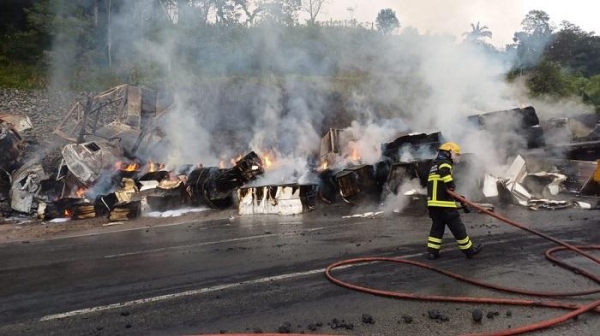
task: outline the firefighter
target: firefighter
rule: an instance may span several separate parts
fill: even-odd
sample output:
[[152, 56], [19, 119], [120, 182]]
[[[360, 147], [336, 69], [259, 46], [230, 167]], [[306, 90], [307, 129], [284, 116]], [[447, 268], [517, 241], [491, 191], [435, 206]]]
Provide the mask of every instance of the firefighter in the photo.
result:
[[[457, 204], [453, 197], [448, 194], [447, 190], [455, 191], [455, 184], [452, 175], [453, 163], [459, 163], [461, 152], [458, 144], [450, 142], [442, 144], [439, 148], [438, 155], [434, 160], [428, 176], [427, 189], [427, 205], [432, 224], [427, 244], [428, 253], [427, 256], [429, 260], [435, 260], [440, 258], [440, 251], [446, 224], [451, 231], [458, 244], [458, 248], [470, 259], [482, 250], [481, 244], [475, 246], [468, 235], [465, 227], [460, 217]], [[463, 205], [464, 212], [469, 212], [468, 207]]]

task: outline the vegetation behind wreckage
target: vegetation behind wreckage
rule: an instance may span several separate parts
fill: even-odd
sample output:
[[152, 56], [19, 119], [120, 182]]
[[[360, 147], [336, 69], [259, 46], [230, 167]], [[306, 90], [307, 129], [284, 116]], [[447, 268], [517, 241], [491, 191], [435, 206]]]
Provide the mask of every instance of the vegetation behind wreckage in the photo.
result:
[[[155, 86], [172, 85], [164, 74], [169, 67], [144, 54], [136, 41], [147, 41], [156, 45], [169, 45], [172, 61], [186, 69], [188, 84], [205, 83], [216, 80], [230, 82], [254, 80], [269, 81], [286, 76], [293, 76], [300, 79], [327, 78], [332, 84], [331, 90], [342, 95], [350, 94], [353, 88], [369, 81], [371, 75], [352, 65], [358, 62], [368, 62], [392, 40], [406, 38], [406, 32], [396, 33], [381, 18], [396, 19], [394, 11], [383, 9], [387, 15], [378, 15], [377, 24], [353, 21], [315, 21], [316, 12], [306, 23], [299, 21], [299, 13], [304, 9], [293, 0], [276, 0], [257, 2], [250, 0], [193, 1], [89, 0], [11, 0], [0, 3], [0, 87], [35, 89], [49, 86], [56, 71], [63, 73], [63, 85], [79, 90], [101, 90], [121, 83]], [[577, 96], [600, 112], [600, 36], [583, 30], [574, 23], [562, 22], [558, 28], [553, 26], [548, 15], [542, 11], [530, 11], [523, 20], [521, 30], [514, 33], [514, 43], [500, 50], [484, 40], [492, 35], [486, 26], [471, 24], [472, 31], [465, 33], [464, 43], [472, 43], [494, 56], [512, 60], [513, 68], [506, 75], [506, 81], [523, 78], [531, 95], [558, 98]], [[126, 23], [135, 26], [135, 34], [119, 28], [118, 16], [123, 13], [137, 13]], [[275, 44], [263, 33], [276, 27], [278, 36]], [[280, 59], [265, 57], [271, 48], [277, 48]], [[350, 50], [356, 51], [351, 56], [339, 57]], [[178, 7], [178, 17], [174, 20], [173, 9]], [[56, 64], [65, 63], [61, 68], [55, 70]], [[296, 62], [300, 52], [304, 60]], [[161, 50], [145, 50], [151, 54]], [[393, 27], [402, 25], [396, 20]]]

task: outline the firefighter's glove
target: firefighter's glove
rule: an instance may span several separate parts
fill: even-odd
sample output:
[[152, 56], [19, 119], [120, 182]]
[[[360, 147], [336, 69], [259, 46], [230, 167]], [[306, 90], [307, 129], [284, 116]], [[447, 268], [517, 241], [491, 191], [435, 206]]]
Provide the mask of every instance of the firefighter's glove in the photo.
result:
[[471, 209], [470, 208], [467, 204], [463, 203], [461, 204], [462, 206], [462, 210], [463, 208], [464, 213], [471, 213]]

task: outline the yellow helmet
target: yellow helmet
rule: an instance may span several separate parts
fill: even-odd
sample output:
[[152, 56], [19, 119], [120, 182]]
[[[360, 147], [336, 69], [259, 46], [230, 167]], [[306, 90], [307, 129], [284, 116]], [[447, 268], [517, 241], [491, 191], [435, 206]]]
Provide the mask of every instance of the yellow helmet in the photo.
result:
[[461, 154], [461, 150], [459, 145], [455, 143], [451, 142], [449, 142], [442, 144], [439, 148], [439, 150], [443, 150], [453, 152], [460, 155]]

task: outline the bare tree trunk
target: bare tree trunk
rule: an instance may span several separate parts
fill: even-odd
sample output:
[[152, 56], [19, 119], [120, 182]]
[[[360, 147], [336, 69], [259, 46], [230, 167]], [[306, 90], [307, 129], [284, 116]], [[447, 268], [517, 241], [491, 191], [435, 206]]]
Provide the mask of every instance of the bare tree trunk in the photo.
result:
[[98, 0], [94, 0], [93, 3], [93, 15], [94, 27], [97, 28], [98, 26], [98, 11], [99, 13], [98, 6]]
[[107, 2], [107, 50], [108, 62], [109, 68], [112, 68], [112, 38], [111, 17], [111, 0], [106, 0]]
[[173, 0], [157, 0], [157, 1], [163, 10], [166, 16], [170, 23], [174, 25], [176, 21], [177, 3]]

